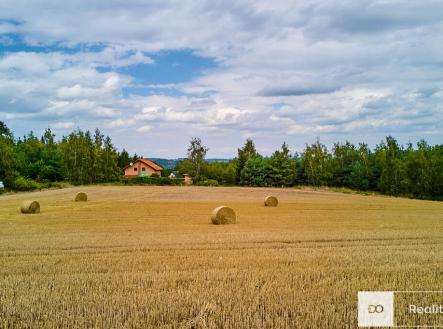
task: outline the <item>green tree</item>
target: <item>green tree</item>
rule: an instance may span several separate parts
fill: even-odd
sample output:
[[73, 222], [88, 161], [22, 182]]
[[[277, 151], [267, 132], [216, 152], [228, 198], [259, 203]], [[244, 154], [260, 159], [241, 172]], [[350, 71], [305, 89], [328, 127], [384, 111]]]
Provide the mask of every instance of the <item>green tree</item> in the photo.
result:
[[14, 151], [14, 141], [13, 136], [11, 132], [4, 122], [0, 121], [0, 181], [4, 182], [6, 187], [10, 188], [13, 187], [14, 180], [16, 176], [16, 161]]
[[378, 185], [381, 192], [391, 195], [397, 195], [402, 192], [403, 176], [403, 167], [402, 163], [403, 151], [394, 137], [388, 136], [386, 139], [386, 143], [383, 142], [376, 147], [376, 156], [381, 168], [381, 173]]
[[252, 157], [247, 160], [241, 173], [241, 179], [240, 183], [243, 185], [252, 186], [266, 186], [267, 180], [266, 181], [267, 176], [267, 172], [269, 167], [267, 162], [268, 160], [259, 155], [258, 156]]
[[353, 144], [347, 141], [343, 144], [339, 143], [335, 143], [332, 150], [331, 168], [333, 177], [331, 183], [336, 186], [349, 186], [353, 184], [350, 181], [350, 175], [353, 169], [358, 170], [360, 164], [355, 164], [358, 160], [358, 152]]
[[110, 137], [104, 137], [97, 128], [93, 139], [89, 131], [84, 132], [80, 130], [75, 131], [68, 136], [63, 138], [60, 144], [61, 162], [63, 175], [66, 179], [74, 184], [87, 184], [113, 181], [118, 179], [120, 172], [118, 165], [118, 156]]
[[327, 149], [325, 145], [321, 144], [318, 139], [315, 143], [309, 146], [307, 145], [305, 150], [302, 156], [302, 165], [304, 169], [305, 179], [308, 184], [320, 186], [321, 185], [328, 185], [330, 182], [333, 175], [332, 174], [330, 156]]
[[183, 159], [179, 161], [175, 169], [181, 174], [181, 175], [186, 174], [193, 176], [194, 172], [194, 167], [190, 160], [188, 159]]
[[217, 162], [207, 163], [204, 167], [204, 173], [203, 175], [209, 179], [216, 180], [220, 183], [227, 185], [234, 185], [236, 182], [236, 165], [234, 159], [226, 163], [224, 162]]
[[238, 149], [238, 155], [236, 159], [237, 168], [236, 169], [236, 182], [239, 183], [241, 182], [241, 173], [248, 159], [256, 157], [258, 154], [255, 147], [254, 143], [252, 139], [248, 138], [245, 143], [244, 147]]
[[190, 145], [187, 151], [188, 160], [191, 165], [191, 169], [189, 173], [193, 178], [194, 182], [198, 183], [201, 179], [202, 169], [205, 163], [205, 157], [209, 149], [203, 145], [200, 138], [195, 137], [190, 140]]
[[101, 153], [101, 161], [103, 164], [103, 171], [104, 181], [114, 181], [118, 179], [120, 175], [120, 170], [118, 166], [118, 155], [116, 150], [112, 143], [111, 137], [107, 136], [104, 141], [104, 145], [103, 149]]
[[348, 187], [366, 190], [369, 187], [371, 175], [370, 156], [370, 152], [366, 144], [361, 144], [357, 147], [348, 141], [343, 144], [341, 143], [335, 143], [332, 150], [332, 156], [330, 160], [331, 164], [332, 176], [330, 183], [331, 185], [341, 187]]
[[357, 154], [354, 160], [347, 180], [348, 182], [348, 186], [352, 188], [364, 190], [368, 190], [370, 187], [372, 177], [371, 160], [371, 152], [366, 144], [360, 143], [358, 149], [356, 149]]
[[130, 157], [128, 152], [124, 149], [119, 153], [118, 154], [118, 165], [121, 170], [126, 167], [130, 163], [136, 161], [131, 157]]
[[280, 150], [275, 151], [273, 155], [269, 159], [268, 164], [268, 170], [267, 185], [276, 186], [289, 186], [294, 184], [296, 175], [296, 163], [291, 154], [287, 144], [284, 142]]
[[419, 198], [433, 198], [437, 199], [443, 196], [443, 147], [439, 145], [433, 147], [428, 145], [423, 139], [417, 143], [417, 149], [413, 148], [412, 144], [409, 144], [404, 156], [405, 180], [405, 190], [407, 193]]
[[86, 133], [81, 130], [76, 130], [66, 137], [64, 137], [60, 145], [62, 170], [65, 178], [73, 184], [89, 184], [93, 182], [93, 170], [92, 170], [94, 163], [94, 145], [89, 130]]
[[62, 180], [60, 158], [60, 153], [57, 144], [55, 140], [55, 136], [52, 132], [50, 128], [47, 128], [41, 138], [41, 141], [43, 145], [43, 149], [41, 151], [41, 158], [42, 162], [38, 176], [40, 180], [51, 181], [57, 181]]
[[13, 141], [13, 135], [11, 131], [3, 121], [0, 121], [0, 137], [5, 138], [11, 141]]
[[104, 161], [103, 148], [104, 140], [104, 136], [97, 127], [94, 133], [93, 157], [92, 174], [92, 178], [93, 182], [102, 182], [106, 181], [105, 176], [106, 165]]
[[43, 151], [45, 146], [40, 139], [36, 137], [32, 131], [28, 135], [24, 136], [23, 140], [19, 140], [17, 143], [16, 148], [17, 170], [21, 176], [35, 180], [43, 179], [40, 174], [42, 172], [44, 164], [42, 156]]

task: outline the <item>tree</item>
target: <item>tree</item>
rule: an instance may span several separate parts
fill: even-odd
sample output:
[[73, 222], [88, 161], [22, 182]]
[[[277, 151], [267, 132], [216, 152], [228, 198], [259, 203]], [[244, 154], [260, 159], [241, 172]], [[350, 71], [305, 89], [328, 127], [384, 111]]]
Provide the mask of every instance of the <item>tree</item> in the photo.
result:
[[191, 165], [191, 171], [190, 173], [194, 180], [197, 184], [201, 179], [202, 167], [204, 166], [206, 153], [209, 149], [207, 147], [203, 146], [202, 142], [200, 138], [195, 137], [191, 139], [189, 149], [188, 147], [187, 153], [188, 159]]
[[402, 161], [403, 151], [394, 137], [388, 136], [386, 139], [386, 143], [383, 142], [376, 147], [376, 156], [381, 168], [381, 174], [378, 186], [381, 192], [391, 195], [397, 195], [402, 192], [403, 174]]
[[204, 171], [203, 175], [209, 179], [216, 180], [220, 183], [230, 185], [234, 185], [236, 181], [236, 165], [234, 160], [227, 162], [218, 162], [206, 163], [204, 167]]
[[417, 143], [417, 147], [416, 151], [410, 143], [405, 152], [404, 159], [405, 181], [404, 188], [407, 193], [419, 198], [437, 198], [442, 197], [443, 191], [443, 147], [438, 145], [433, 147], [428, 145], [423, 139]]
[[103, 158], [104, 158], [103, 153], [104, 136], [97, 127], [94, 133], [93, 157], [92, 174], [92, 178], [94, 182], [105, 182], [105, 175], [104, 171], [106, 170], [106, 165]]
[[120, 170], [118, 166], [118, 155], [116, 150], [112, 143], [111, 137], [107, 136], [104, 141], [104, 147], [102, 151], [102, 163], [104, 164], [103, 171], [104, 181], [114, 181], [118, 179], [120, 174]]
[[80, 130], [75, 131], [68, 136], [63, 138], [60, 144], [61, 159], [62, 171], [65, 178], [74, 184], [88, 184], [100, 182], [107, 182], [117, 180], [120, 172], [118, 166], [118, 156], [109, 136], [104, 137], [97, 128], [93, 139], [89, 131], [84, 132]]
[[62, 170], [65, 178], [73, 184], [89, 184], [93, 182], [92, 169], [93, 167], [94, 145], [89, 131], [85, 132], [79, 130], [72, 132], [69, 136], [64, 137], [60, 145]]
[[353, 144], [347, 141], [344, 144], [340, 143], [334, 143], [332, 151], [331, 168], [333, 177], [332, 178], [331, 183], [336, 186], [344, 187], [345, 186], [349, 187], [351, 185], [350, 178], [350, 174], [354, 167], [359, 168], [359, 165], [355, 165], [358, 159], [358, 152]]
[[13, 187], [13, 183], [16, 175], [16, 171], [15, 167], [16, 163], [14, 151], [14, 141], [13, 136], [6, 124], [1, 121], [0, 122], [0, 181], [3, 181], [7, 187]]
[[57, 181], [62, 180], [60, 160], [60, 154], [57, 143], [55, 141], [55, 136], [52, 132], [50, 128], [46, 128], [43, 135], [41, 138], [41, 141], [43, 145], [43, 149], [41, 151], [41, 158], [42, 162], [38, 176], [40, 180], [53, 181]]
[[370, 152], [366, 144], [361, 144], [357, 147], [353, 144], [347, 141], [344, 144], [340, 143], [335, 143], [332, 150], [331, 165], [332, 177], [330, 183], [331, 185], [341, 187], [348, 187], [365, 190], [369, 188], [371, 175], [370, 158]]
[[28, 135], [24, 136], [23, 141], [19, 140], [16, 146], [16, 150], [17, 170], [21, 176], [35, 180], [41, 180], [43, 179], [41, 174], [43, 170], [44, 164], [42, 157], [43, 151], [45, 146], [41, 140], [35, 136], [32, 130]]
[[0, 138], [2, 137], [8, 139], [12, 141], [13, 139], [13, 135], [11, 131], [3, 121], [0, 121]]
[[307, 145], [302, 157], [302, 165], [304, 168], [304, 172], [307, 184], [310, 184], [319, 186], [322, 185], [328, 185], [332, 177], [332, 172], [330, 166], [330, 156], [325, 145], [321, 144], [318, 139], [315, 143], [309, 146]]
[[267, 179], [268, 181], [267, 185], [278, 186], [288, 186], [293, 185], [295, 181], [296, 171], [296, 163], [291, 154], [287, 144], [284, 142], [280, 150], [275, 151], [273, 155], [269, 158], [268, 165], [268, 175]]
[[191, 175], [192, 176], [194, 172], [194, 168], [193, 165], [189, 159], [184, 159], [179, 161], [175, 169], [182, 175], [185, 174]]
[[258, 154], [255, 147], [254, 143], [252, 139], [248, 138], [245, 143], [244, 147], [238, 149], [238, 155], [236, 159], [237, 166], [236, 171], [236, 182], [239, 183], [241, 182], [241, 173], [246, 163], [249, 159], [257, 156]]
[[118, 165], [121, 170], [125, 167], [130, 163], [134, 161], [134, 159], [130, 157], [128, 152], [124, 149], [119, 153], [118, 154]]
[[259, 155], [258, 156], [252, 157], [247, 160], [241, 173], [241, 179], [240, 183], [243, 185], [252, 186], [266, 186], [267, 180], [266, 181], [267, 176], [268, 160]]
[[[269, 157], [263, 157], [258, 154], [251, 139], [247, 139], [244, 146], [238, 149], [238, 157], [228, 162], [205, 162], [207, 149], [199, 138], [192, 138], [187, 153], [188, 157], [177, 164], [177, 171], [190, 174], [196, 183], [207, 178], [228, 185], [239, 184], [253, 186], [290, 186], [295, 183], [304, 184], [341, 186], [364, 190], [378, 190], [385, 194], [398, 195], [407, 195], [420, 198], [443, 200], [443, 145], [430, 145], [424, 140], [419, 141], [415, 147], [410, 142], [405, 149], [393, 137], [389, 136], [372, 151], [366, 144], [361, 143], [357, 146], [349, 142], [334, 144], [331, 152], [318, 140], [313, 145], [307, 145], [303, 153], [292, 155], [286, 142]], [[86, 184], [106, 182], [116, 180], [125, 166], [139, 158], [136, 153], [131, 157], [125, 149], [118, 153], [109, 136], [104, 136], [97, 128], [93, 135], [88, 131], [77, 130], [57, 141], [48, 127], [39, 139], [32, 131], [22, 138], [15, 139], [12, 132], [5, 123], [0, 121], [0, 179], [10, 189], [33, 189], [42, 185], [34, 181], [45, 182], [66, 180], [76, 184]]]

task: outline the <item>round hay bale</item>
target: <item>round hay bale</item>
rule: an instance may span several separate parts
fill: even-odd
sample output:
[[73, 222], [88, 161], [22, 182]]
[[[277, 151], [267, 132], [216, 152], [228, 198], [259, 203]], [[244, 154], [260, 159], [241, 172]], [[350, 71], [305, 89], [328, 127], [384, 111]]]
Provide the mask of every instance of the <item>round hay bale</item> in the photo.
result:
[[76, 202], [80, 202], [87, 201], [88, 198], [86, 193], [84, 192], [80, 192], [76, 194], [75, 200]]
[[40, 206], [39, 202], [31, 200], [27, 200], [22, 203], [20, 208], [22, 213], [26, 214], [30, 214], [39, 213], [40, 211]]
[[278, 199], [274, 196], [267, 196], [265, 199], [264, 204], [265, 206], [272, 207], [276, 207], [278, 204]]
[[236, 215], [233, 209], [226, 206], [222, 206], [215, 208], [212, 213], [211, 219], [213, 224], [219, 225], [222, 224], [234, 224], [236, 221]]

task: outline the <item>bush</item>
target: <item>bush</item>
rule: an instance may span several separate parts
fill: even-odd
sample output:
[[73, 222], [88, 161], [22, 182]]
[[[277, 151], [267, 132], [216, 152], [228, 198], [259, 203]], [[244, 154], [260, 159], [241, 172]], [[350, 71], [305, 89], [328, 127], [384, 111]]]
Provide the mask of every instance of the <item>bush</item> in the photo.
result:
[[62, 182], [46, 182], [43, 184], [43, 188], [57, 188], [61, 189], [69, 186], [67, 185], [69, 184]]
[[143, 177], [144, 176], [137, 176], [139, 177], [123, 178], [122, 177], [121, 183], [125, 185], [183, 185], [183, 180], [179, 179], [175, 179], [167, 177], [151, 176], [152, 177], [147, 176]]
[[208, 179], [206, 180], [201, 181], [196, 185], [201, 186], [218, 186], [219, 184], [220, 183], [216, 180], [212, 179]]
[[26, 178], [21, 176], [19, 176], [14, 180], [14, 184], [13, 189], [20, 191], [28, 191], [33, 190], [40, 189], [44, 186], [43, 185], [31, 179]]

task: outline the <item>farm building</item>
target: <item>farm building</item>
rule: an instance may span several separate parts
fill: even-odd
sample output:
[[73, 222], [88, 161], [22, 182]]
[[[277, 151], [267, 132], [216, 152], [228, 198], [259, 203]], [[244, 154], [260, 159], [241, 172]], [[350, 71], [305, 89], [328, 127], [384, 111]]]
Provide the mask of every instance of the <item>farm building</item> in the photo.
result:
[[183, 174], [185, 184], [188, 185], [192, 185], [193, 183], [193, 181], [190, 175], [188, 174]]
[[150, 176], [155, 173], [161, 176], [161, 172], [164, 169], [148, 159], [142, 158], [138, 158], [134, 163], [130, 163], [129, 165], [124, 168], [124, 176], [129, 177], [140, 176]]

